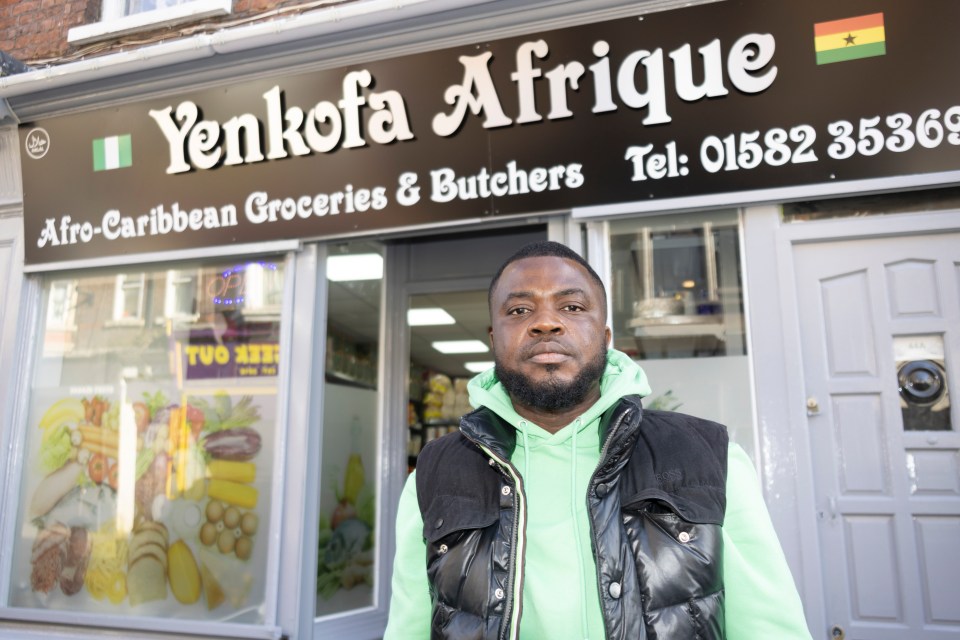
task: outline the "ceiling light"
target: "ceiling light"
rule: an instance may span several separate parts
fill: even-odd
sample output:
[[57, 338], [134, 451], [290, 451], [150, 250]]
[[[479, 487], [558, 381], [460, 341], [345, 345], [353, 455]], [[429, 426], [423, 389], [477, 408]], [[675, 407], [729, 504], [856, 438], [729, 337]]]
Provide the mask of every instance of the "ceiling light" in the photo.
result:
[[383, 279], [383, 258], [379, 254], [371, 253], [369, 254], [359, 254], [328, 256], [327, 261], [327, 278], [332, 281], [342, 282], [347, 281], [374, 280]]
[[442, 353], [447, 354], [476, 353], [484, 353], [488, 351], [487, 345], [479, 340], [455, 340], [453, 341], [437, 341], [432, 343], [433, 348]]
[[492, 361], [477, 361], [475, 362], [468, 362], [464, 363], [464, 367], [469, 371], [473, 373], [480, 373], [489, 369], [494, 366], [495, 363]]
[[455, 319], [447, 312], [441, 308], [419, 308], [415, 309], [408, 309], [407, 316], [409, 326], [425, 326], [446, 325], [455, 324]]

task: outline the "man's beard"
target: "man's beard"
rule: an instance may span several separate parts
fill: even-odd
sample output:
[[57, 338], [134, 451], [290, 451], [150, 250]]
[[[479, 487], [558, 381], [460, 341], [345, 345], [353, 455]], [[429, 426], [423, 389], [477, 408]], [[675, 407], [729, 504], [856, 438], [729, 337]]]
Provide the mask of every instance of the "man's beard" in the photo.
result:
[[[507, 390], [512, 400], [526, 406], [532, 407], [548, 412], [559, 412], [575, 406], [582, 402], [592, 387], [601, 378], [606, 366], [606, 349], [602, 341], [593, 358], [585, 364], [572, 381], [564, 382], [552, 376], [542, 383], [536, 383], [519, 371], [509, 369], [503, 365], [499, 358], [495, 358], [495, 375]], [[557, 370], [557, 365], [549, 364], [544, 367], [549, 374]]]

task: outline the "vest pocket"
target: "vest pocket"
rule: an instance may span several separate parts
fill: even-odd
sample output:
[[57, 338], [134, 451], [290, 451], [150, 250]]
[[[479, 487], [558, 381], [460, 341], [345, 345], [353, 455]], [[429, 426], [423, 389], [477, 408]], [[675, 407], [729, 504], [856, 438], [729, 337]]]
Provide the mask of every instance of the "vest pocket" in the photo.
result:
[[456, 496], [440, 494], [435, 496], [423, 515], [423, 535], [428, 544], [432, 545], [456, 532], [485, 528], [497, 521], [499, 509], [495, 503], [486, 504], [463, 496]]

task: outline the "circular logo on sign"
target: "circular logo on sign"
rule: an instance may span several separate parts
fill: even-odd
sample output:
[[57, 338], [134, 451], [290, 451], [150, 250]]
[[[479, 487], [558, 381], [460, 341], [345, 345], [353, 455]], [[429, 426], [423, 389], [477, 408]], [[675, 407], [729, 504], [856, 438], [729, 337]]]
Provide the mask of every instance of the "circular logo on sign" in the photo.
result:
[[44, 128], [35, 128], [28, 133], [25, 140], [25, 149], [28, 155], [34, 159], [39, 159], [45, 156], [50, 147], [50, 137]]

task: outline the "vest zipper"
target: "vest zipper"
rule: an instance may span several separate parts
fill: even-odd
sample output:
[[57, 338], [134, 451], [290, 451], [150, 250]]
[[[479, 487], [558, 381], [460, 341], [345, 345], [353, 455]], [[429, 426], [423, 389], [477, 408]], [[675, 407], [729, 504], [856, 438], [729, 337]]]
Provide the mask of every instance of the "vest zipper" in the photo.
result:
[[505, 605], [503, 624], [498, 635], [499, 640], [517, 640], [519, 631], [519, 608], [515, 604], [520, 601], [522, 586], [522, 571], [519, 565], [519, 559], [524, 557], [525, 536], [520, 533], [525, 530], [523, 502], [524, 498], [521, 480], [514, 472], [512, 465], [503, 460], [486, 447], [478, 442], [474, 441], [477, 446], [498, 463], [501, 473], [508, 476], [514, 483], [514, 529], [509, 562], [509, 568], [505, 595], [508, 599]]
[[600, 564], [596, 557], [598, 544], [595, 531], [593, 514], [590, 507], [589, 492], [593, 490], [597, 473], [605, 463], [609, 447], [621, 425], [625, 423], [627, 419], [631, 414], [633, 410], [627, 409], [620, 417], [610, 430], [601, 449], [600, 458], [596, 468], [592, 474], [588, 488], [588, 495], [585, 497], [590, 528], [591, 544], [594, 549], [595, 562], [597, 569], [597, 586], [600, 599], [601, 611], [604, 624], [605, 637], [610, 639], [608, 619], [606, 612], [603, 605], [603, 592], [599, 570]]

